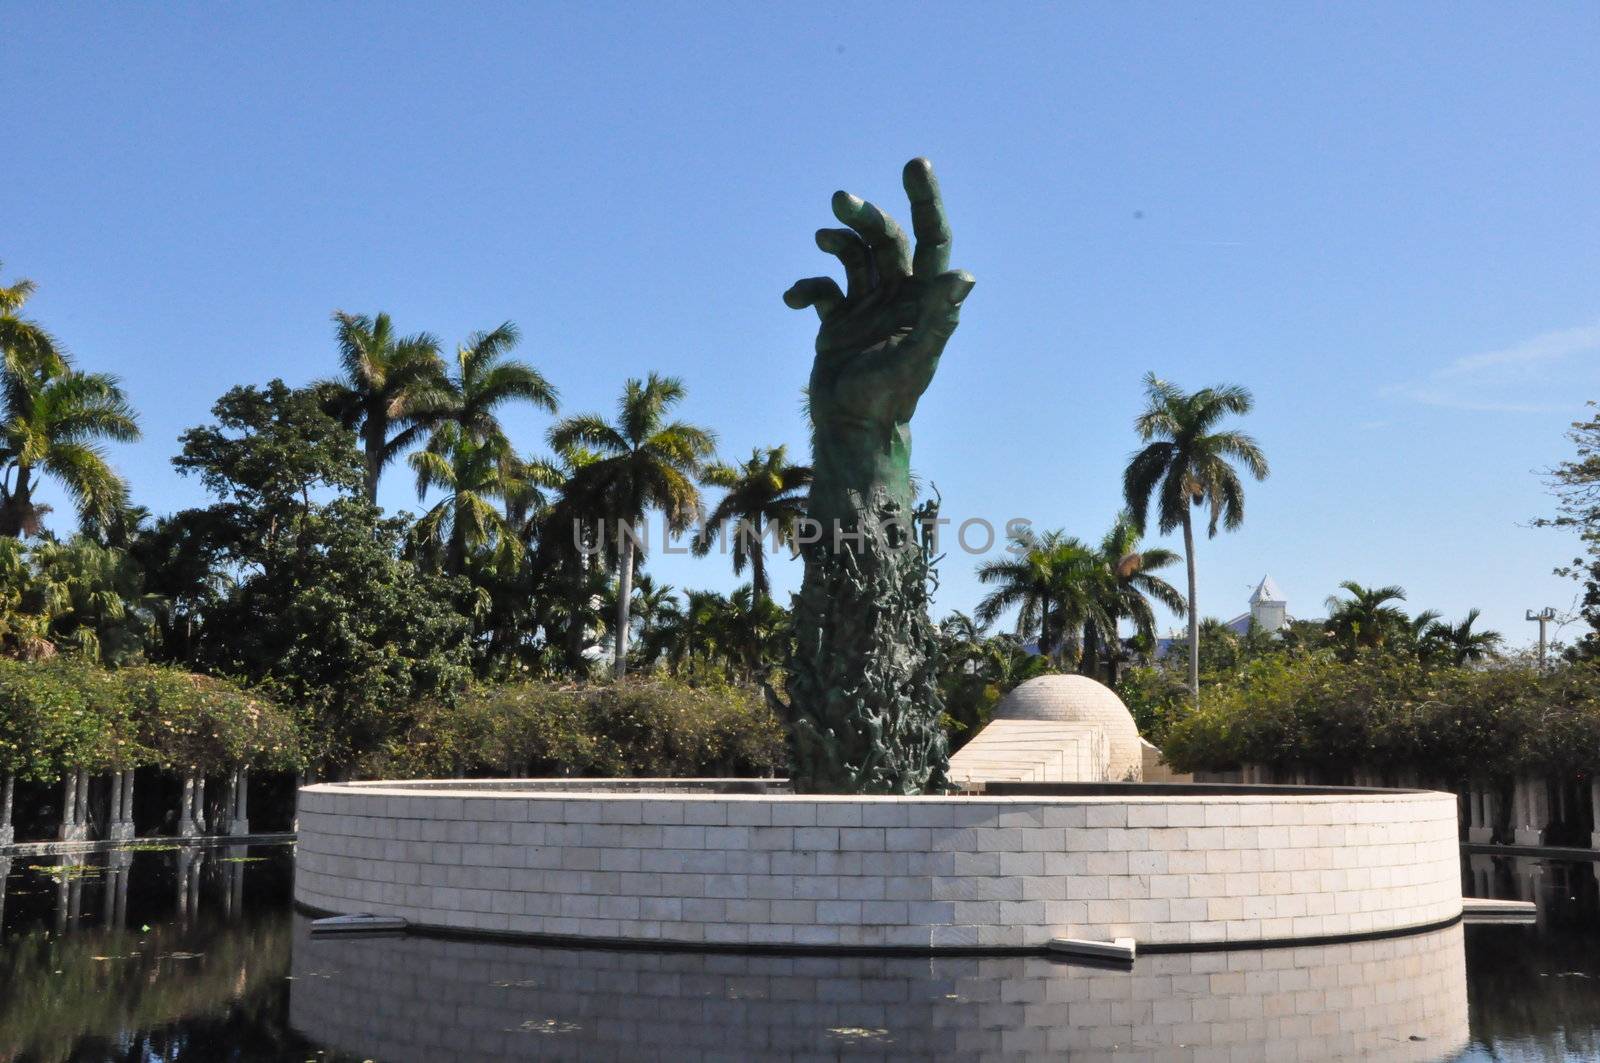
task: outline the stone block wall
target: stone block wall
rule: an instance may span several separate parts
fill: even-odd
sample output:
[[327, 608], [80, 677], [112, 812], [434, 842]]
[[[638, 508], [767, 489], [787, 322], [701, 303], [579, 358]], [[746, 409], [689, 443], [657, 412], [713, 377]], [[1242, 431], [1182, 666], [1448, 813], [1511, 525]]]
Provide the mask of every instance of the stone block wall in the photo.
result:
[[418, 924], [489, 932], [697, 944], [917, 948], [1038, 947], [1053, 937], [1132, 937], [1144, 944], [1241, 943], [1392, 931], [1436, 924], [1460, 915], [1461, 901], [1455, 798], [1447, 794], [1396, 791], [1342, 795], [894, 798], [599, 793], [400, 787], [370, 784], [321, 784], [302, 789], [295, 899], [318, 910], [398, 915]]

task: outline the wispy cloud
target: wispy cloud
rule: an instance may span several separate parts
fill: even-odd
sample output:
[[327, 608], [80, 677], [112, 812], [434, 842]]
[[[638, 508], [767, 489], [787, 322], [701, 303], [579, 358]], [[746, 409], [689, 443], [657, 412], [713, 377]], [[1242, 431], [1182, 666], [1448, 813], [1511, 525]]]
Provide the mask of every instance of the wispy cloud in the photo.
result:
[[1545, 332], [1508, 347], [1459, 357], [1418, 382], [1387, 386], [1382, 393], [1436, 406], [1474, 411], [1543, 412], [1566, 410], [1573, 405], [1575, 395], [1585, 399], [1600, 381], [1600, 323]]

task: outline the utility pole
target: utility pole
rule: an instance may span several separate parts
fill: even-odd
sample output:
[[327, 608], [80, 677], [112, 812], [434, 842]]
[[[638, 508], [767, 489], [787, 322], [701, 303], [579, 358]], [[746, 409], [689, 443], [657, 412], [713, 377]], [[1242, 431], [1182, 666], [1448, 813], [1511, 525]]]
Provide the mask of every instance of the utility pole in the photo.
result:
[[1539, 626], [1538, 647], [1538, 661], [1539, 671], [1543, 672], [1546, 668], [1547, 642], [1546, 632], [1548, 623], [1554, 619], [1556, 615], [1555, 608], [1547, 607], [1541, 610], [1527, 610], [1525, 619], [1530, 622], [1537, 622]]

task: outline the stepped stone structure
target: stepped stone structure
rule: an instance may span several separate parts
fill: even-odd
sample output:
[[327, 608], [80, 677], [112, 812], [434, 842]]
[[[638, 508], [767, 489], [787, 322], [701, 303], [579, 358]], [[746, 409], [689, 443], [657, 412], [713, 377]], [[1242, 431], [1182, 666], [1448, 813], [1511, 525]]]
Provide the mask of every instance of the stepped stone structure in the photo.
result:
[[1114, 692], [1095, 680], [1079, 675], [1044, 675], [1021, 684], [1001, 700], [990, 723], [951, 758], [950, 778], [957, 784], [996, 781], [1067, 782], [1142, 781], [1153, 748], [1142, 741], [1130, 712]]

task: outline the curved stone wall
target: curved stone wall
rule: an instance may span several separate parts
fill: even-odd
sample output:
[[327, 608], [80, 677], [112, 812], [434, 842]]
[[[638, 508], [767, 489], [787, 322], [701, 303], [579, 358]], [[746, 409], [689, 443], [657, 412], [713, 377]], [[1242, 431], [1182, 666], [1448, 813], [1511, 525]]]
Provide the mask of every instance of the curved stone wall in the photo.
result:
[[1260, 942], [1402, 931], [1452, 920], [1461, 912], [1455, 797], [1433, 792], [1171, 787], [1092, 788], [1096, 793], [991, 797], [848, 797], [588, 790], [578, 783], [446, 783], [319, 784], [301, 790], [295, 899], [316, 910], [400, 915], [414, 924], [474, 931], [702, 945], [903, 948], [1037, 948], [1053, 937], [1133, 937], [1144, 947]]
[[363, 1058], [405, 1063], [464, 1058], [503, 1061], [531, 1059], [816, 1060], [1048, 1059], [1139, 1061], [1430, 1061], [1454, 1057], [1468, 1040], [1468, 1000], [1461, 926], [1420, 934], [1338, 945], [1141, 956], [1129, 972], [1077, 967], [1034, 956], [890, 957], [762, 955], [575, 949], [409, 937], [374, 939], [311, 938], [302, 918], [294, 940], [289, 1009], [291, 1025], [315, 1043]]

